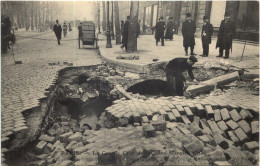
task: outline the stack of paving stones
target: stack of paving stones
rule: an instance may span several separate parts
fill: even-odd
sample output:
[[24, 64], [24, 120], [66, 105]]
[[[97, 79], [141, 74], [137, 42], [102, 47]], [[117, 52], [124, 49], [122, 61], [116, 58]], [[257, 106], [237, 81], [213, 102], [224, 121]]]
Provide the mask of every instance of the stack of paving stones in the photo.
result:
[[112, 67], [103, 65], [100, 65], [96, 70], [96, 75], [99, 76], [107, 77], [112, 76], [117, 76], [115, 75], [122, 76], [122, 78], [125, 74], [125, 73]]

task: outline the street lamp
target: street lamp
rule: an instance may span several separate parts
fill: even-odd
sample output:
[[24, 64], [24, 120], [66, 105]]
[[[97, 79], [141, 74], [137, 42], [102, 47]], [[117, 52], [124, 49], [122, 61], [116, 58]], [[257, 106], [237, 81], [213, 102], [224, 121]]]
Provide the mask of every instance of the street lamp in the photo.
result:
[[109, 16], [109, 1], [107, 1], [107, 39], [106, 48], [112, 48], [111, 39], [110, 29]]

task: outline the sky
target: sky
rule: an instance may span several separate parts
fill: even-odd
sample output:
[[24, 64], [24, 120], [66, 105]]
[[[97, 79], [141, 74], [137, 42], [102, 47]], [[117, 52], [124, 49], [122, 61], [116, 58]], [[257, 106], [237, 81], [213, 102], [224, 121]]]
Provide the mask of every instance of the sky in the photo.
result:
[[57, 2], [61, 9], [61, 15], [60, 17], [67, 21], [72, 20], [74, 20], [74, 16], [76, 20], [92, 20], [92, 22], [95, 18], [96, 7], [95, 9], [96, 3], [95, 1], [65, 1], [62, 2]]

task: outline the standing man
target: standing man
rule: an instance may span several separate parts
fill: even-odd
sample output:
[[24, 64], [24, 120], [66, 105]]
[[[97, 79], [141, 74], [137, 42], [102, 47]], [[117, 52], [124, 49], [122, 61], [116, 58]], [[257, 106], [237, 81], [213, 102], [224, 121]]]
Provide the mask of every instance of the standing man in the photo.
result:
[[197, 62], [197, 58], [194, 56], [192, 55], [188, 58], [176, 58], [172, 60], [167, 64], [166, 68], [167, 86], [166, 90], [166, 94], [176, 96], [174, 95], [182, 96], [184, 91], [184, 88], [186, 84], [186, 80], [184, 75], [181, 73], [187, 70], [189, 75], [193, 82], [197, 82], [197, 81], [194, 77], [192, 70], [192, 65]]
[[233, 22], [230, 21], [230, 14], [226, 13], [225, 12], [224, 18], [225, 19], [221, 21], [221, 24], [219, 29], [218, 38], [216, 46], [217, 49], [219, 46], [219, 55], [216, 57], [222, 57], [223, 55], [223, 50], [225, 50], [225, 57], [223, 58], [227, 59], [229, 58], [230, 48], [232, 52], [232, 42], [233, 36], [235, 32], [235, 28]]
[[127, 51], [128, 37], [129, 22], [130, 16], [127, 16], [127, 20], [125, 22], [123, 30], [123, 34], [122, 43], [123, 43], [121, 47], [122, 50], [125, 46], [125, 51]]
[[53, 28], [55, 34], [57, 38], [58, 43], [60, 46], [61, 34], [62, 30], [61, 25], [60, 25], [58, 20], [56, 20], [56, 23]]
[[83, 34], [82, 31], [82, 23], [80, 23], [80, 25], [78, 27], [78, 32], [79, 38], [81, 38]]
[[138, 20], [137, 27], [137, 37], [139, 37], [140, 33], [140, 26], [141, 20]]
[[209, 51], [209, 44], [211, 44], [211, 37], [213, 33], [213, 27], [211, 23], [209, 23], [209, 20], [207, 16], [204, 16], [203, 19], [204, 23], [203, 24], [201, 35], [202, 39], [203, 53], [201, 56], [204, 57], [208, 57]]
[[67, 26], [65, 22], [64, 23], [63, 27], [64, 39], [67, 35]]
[[196, 32], [196, 26], [193, 20], [191, 20], [191, 13], [187, 13], [186, 16], [186, 20], [183, 24], [182, 29], [183, 41], [183, 45], [185, 49], [185, 55], [188, 56], [188, 48], [189, 46], [191, 51], [190, 55], [197, 55], [193, 52], [195, 43], [194, 33]]
[[123, 35], [124, 23], [123, 19], [122, 21], [121, 19], [121, 35]]
[[156, 46], [157, 46], [159, 41], [160, 41], [161, 38], [161, 45], [164, 46], [165, 46], [164, 43], [164, 34], [165, 28], [166, 26], [164, 20], [163, 22], [163, 17], [160, 17], [159, 21], [156, 25], [155, 27], [156, 33], [155, 32]]
[[165, 39], [168, 39], [173, 40], [174, 27], [173, 18], [174, 17], [170, 17], [169, 19], [169, 23], [168, 21], [166, 28], [167, 26], [166, 30]]

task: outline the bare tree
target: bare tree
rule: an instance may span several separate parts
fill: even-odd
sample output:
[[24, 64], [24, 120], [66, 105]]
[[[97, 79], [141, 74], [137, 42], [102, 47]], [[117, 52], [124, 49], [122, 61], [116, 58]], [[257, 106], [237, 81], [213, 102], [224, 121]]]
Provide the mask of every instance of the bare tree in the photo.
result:
[[133, 52], [137, 51], [137, 38], [138, 16], [139, 5], [139, 1], [131, 1], [130, 14], [129, 28], [128, 33], [128, 39], [127, 52]]
[[119, 16], [119, 12], [118, 1], [116, 1], [114, 2], [115, 8], [115, 24], [116, 38], [116, 44], [121, 44], [121, 34], [120, 27]]

